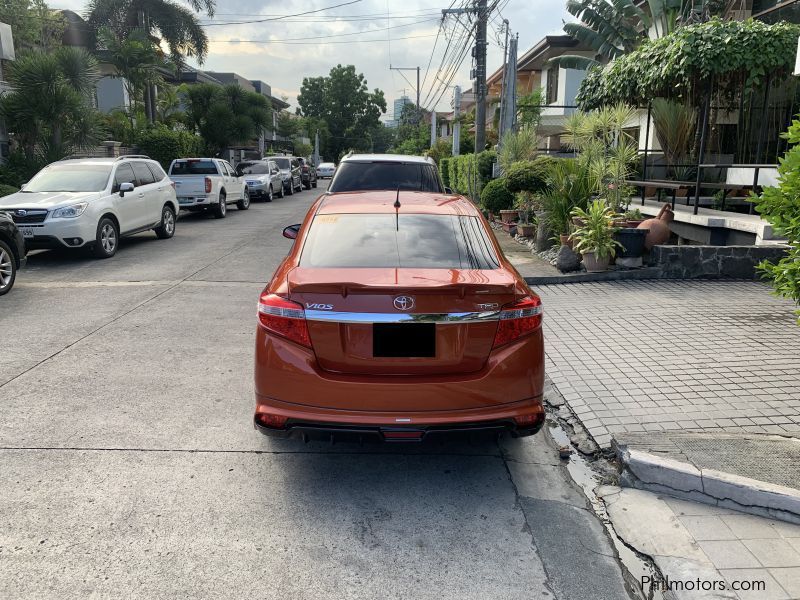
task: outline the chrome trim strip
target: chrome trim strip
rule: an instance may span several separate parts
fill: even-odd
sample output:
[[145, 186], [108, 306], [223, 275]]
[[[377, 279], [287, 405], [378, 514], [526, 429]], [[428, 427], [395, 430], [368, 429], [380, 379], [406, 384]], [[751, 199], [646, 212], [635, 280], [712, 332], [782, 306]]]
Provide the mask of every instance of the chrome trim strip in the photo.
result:
[[314, 310], [305, 310], [306, 320], [346, 323], [360, 323], [364, 324], [377, 323], [428, 323], [457, 324], [492, 321], [498, 321], [500, 317], [500, 311], [449, 313], [371, 313], [341, 312]]

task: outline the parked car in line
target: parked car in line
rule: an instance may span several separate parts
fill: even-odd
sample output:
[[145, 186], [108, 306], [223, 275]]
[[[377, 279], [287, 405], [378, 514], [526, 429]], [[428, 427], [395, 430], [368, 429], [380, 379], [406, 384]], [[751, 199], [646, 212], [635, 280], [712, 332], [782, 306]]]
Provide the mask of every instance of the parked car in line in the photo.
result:
[[254, 160], [252, 161], [244, 161], [237, 164], [236, 169], [237, 175], [244, 180], [249, 192], [251, 200], [257, 198], [265, 200], [267, 202], [271, 202], [276, 192], [279, 197], [283, 197], [283, 184], [279, 169], [276, 163], [271, 160]]
[[308, 211], [303, 223], [284, 228], [284, 235], [296, 242], [263, 291], [258, 303], [255, 363], [255, 426], [267, 435], [390, 441], [420, 441], [446, 434], [508, 431], [514, 436], [528, 436], [540, 430], [545, 418], [543, 406], [544, 362], [541, 302], [506, 258], [478, 208], [466, 198], [434, 192], [393, 191], [323, 194]]
[[10, 214], [0, 210], [0, 296], [4, 295], [11, 291], [16, 279], [17, 272], [26, 264], [26, 248], [23, 236]]
[[335, 172], [336, 167], [334, 163], [328, 163], [320, 163], [316, 170], [317, 174], [320, 179], [332, 178]]
[[306, 189], [317, 188], [317, 173], [316, 169], [311, 161], [305, 158], [297, 158], [301, 166], [301, 177], [303, 185]]
[[288, 195], [292, 195], [296, 191], [301, 191], [303, 186], [301, 171], [301, 165], [296, 157], [288, 156], [273, 156], [268, 158], [276, 163], [280, 170], [283, 182], [284, 191]]
[[356, 191], [385, 190], [402, 190], [438, 193], [450, 193], [442, 184], [435, 162], [429, 157], [372, 154], [346, 155], [340, 162], [328, 190], [333, 193]]
[[193, 211], [212, 210], [215, 218], [224, 218], [227, 213], [227, 205], [234, 202], [240, 210], [247, 210], [250, 205], [249, 190], [244, 179], [238, 176], [232, 166], [225, 160], [214, 158], [183, 158], [172, 161], [168, 173], [175, 185], [179, 204], [182, 209]]
[[174, 235], [179, 208], [173, 184], [158, 163], [143, 156], [124, 156], [117, 158], [95, 158], [63, 160], [50, 164], [37, 173], [18, 193], [0, 198], [0, 209], [9, 212], [22, 233], [28, 249], [45, 248], [91, 248], [97, 258], [109, 258], [117, 252], [120, 237], [153, 229], [160, 239], [170, 238]]

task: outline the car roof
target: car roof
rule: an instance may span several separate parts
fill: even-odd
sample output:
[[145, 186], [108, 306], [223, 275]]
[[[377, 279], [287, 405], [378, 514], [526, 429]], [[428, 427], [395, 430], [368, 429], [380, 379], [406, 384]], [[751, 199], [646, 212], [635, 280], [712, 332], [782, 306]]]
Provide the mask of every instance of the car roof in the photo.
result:
[[341, 162], [393, 162], [401, 164], [432, 164], [433, 160], [429, 157], [391, 154], [355, 154], [343, 157]]
[[136, 155], [138, 156], [122, 156], [115, 158], [110, 157], [92, 158], [86, 158], [64, 159], [51, 163], [47, 166], [56, 165], [106, 165], [110, 166], [121, 163], [128, 160], [134, 160], [156, 162], [148, 157]]
[[[317, 210], [317, 214], [380, 213], [394, 213], [396, 209], [394, 205], [398, 197], [398, 191], [367, 191], [332, 193], [324, 195]], [[476, 205], [468, 199], [457, 195], [449, 195], [431, 192], [405, 191], [400, 190], [399, 195], [400, 206], [399, 213], [406, 213], [475, 216], [479, 215], [479, 211]]]

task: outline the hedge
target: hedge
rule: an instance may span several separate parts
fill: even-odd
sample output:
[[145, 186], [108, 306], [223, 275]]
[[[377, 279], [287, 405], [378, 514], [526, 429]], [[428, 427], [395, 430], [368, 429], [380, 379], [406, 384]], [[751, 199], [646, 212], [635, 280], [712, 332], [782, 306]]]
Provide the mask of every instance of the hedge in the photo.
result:
[[440, 173], [443, 183], [445, 187], [450, 187], [450, 163], [452, 159], [446, 157], [440, 159], [438, 165]]
[[484, 187], [492, 178], [492, 166], [496, 159], [496, 151], [485, 151], [478, 154], [467, 154], [440, 160], [439, 168], [443, 181], [455, 192], [465, 195], [473, 194], [478, 198]]
[[174, 159], [202, 155], [205, 151], [205, 145], [201, 137], [185, 131], [175, 131], [162, 127], [150, 129], [142, 133], [139, 138], [137, 144], [140, 151], [159, 162], [166, 170]]
[[19, 191], [19, 188], [11, 185], [4, 184], [0, 184], [0, 197], [8, 196]]

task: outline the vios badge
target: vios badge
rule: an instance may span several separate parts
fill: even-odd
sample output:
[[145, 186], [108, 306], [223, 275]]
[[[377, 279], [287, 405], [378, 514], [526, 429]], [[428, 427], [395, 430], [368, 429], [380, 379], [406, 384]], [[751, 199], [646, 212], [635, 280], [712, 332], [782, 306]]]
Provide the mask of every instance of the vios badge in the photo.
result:
[[394, 304], [395, 308], [399, 310], [406, 311], [410, 310], [414, 308], [415, 304], [414, 298], [410, 296], [399, 296], [394, 299]]

